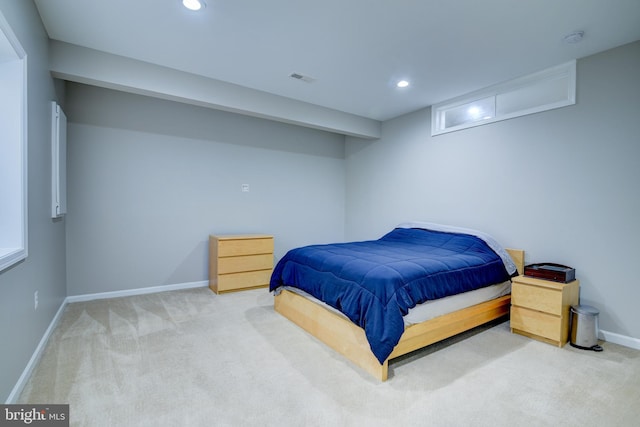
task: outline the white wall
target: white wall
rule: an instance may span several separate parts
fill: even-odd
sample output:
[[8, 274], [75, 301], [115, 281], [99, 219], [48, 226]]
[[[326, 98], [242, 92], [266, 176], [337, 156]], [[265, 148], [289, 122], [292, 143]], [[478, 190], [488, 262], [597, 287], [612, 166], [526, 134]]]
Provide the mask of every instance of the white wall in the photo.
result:
[[[0, 9], [27, 54], [28, 68], [28, 258], [0, 273], [0, 399], [4, 402], [9, 396], [65, 296], [65, 220], [51, 220], [51, 175], [50, 102], [57, 99], [54, 82], [48, 71], [48, 48], [47, 37], [34, 4], [30, 1], [16, 0], [0, 0]], [[39, 309], [34, 309], [34, 291], [39, 291]], [[0, 134], [0, 144], [4, 135]]]
[[[208, 280], [208, 235], [218, 233], [265, 233], [274, 235], [277, 259], [292, 247], [317, 242], [342, 241], [344, 236], [345, 194], [344, 137], [336, 134], [168, 101], [68, 82], [66, 111], [69, 121], [67, 247], [68, 295], [74, 295]], [[241, 193], [241, 184], [250, 184], [249, 193]]]
[[347, 240], [376, 238], [401, 221], [419, 219], [479, 229], [491, 233], [506, 246], [526, 249], [528, 262], [557, 262], [574, 266], [581, 283], [581, 302], [600, 308], [600, 329], [640, 339], [640, 293], [634, 268], [639, 255], [640, 221], [640, 83], [637, 76], [640, 65], [640, 42], [628, 45], [579, 60], [577, 72], [577, 105], [434, 137], [430, 137], [430, 109], [424, 109], [383, 123], [381, 140], [369, 141], [347, 138]]

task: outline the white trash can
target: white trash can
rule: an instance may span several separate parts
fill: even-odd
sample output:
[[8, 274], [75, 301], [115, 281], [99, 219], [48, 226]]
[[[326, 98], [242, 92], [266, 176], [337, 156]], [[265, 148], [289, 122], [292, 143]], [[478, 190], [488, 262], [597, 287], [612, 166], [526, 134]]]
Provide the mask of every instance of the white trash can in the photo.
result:
[[601, 351], [604, 349], [598, 343], [598, 319], [599, 311], [594, 307], [586, 305], [579, 305], [577, 306], [571, 306], [570, 313], [570, 345], [577, 348], [596, 351]]

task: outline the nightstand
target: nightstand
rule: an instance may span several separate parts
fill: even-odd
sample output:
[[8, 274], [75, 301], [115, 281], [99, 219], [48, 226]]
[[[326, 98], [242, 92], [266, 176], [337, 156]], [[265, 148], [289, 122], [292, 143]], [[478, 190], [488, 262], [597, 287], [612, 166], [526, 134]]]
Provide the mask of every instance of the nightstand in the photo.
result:
[[274, 245], [273, 236], [267, 235], [210, 235], [209, 240], [209, 253], [210, 257], [209, 278], [209, 287], [217, 293], [264, 287], [268, 286], [273, 268], [273, 257]]
[[579, 304], [579, 281], [575, 280], [568, 283], [562, 283], [523, 276], [518, 276], [512, 279], [510, 326], [512, 332], [516, 333], [561, 347], [568, 342], [569, 332], [570, 306]]

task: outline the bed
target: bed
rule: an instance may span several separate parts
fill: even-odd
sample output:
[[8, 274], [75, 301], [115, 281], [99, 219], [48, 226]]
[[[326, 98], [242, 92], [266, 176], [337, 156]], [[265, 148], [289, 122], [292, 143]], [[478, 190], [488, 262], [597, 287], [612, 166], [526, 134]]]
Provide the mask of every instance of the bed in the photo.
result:
[[510, 296], [507, 292], [488, 300], [465, 302], [462, 308], [453, 304], [453, 310], [410, 323], [405, 321], [413, 311], [448, 300], [456, 301], [506, 283], [523, 268], [524, 252], [520, 250], [505, 250], [490, 236], [477, 231], [429, 223], [402, 223], [378, 240], [307, 246], [291, 250], [278, 262], [271, 277], [270, 290], [274, 292], [275, 310], [380, 380], [385, 381], [388, 377], [389, 360], [509, 314]]

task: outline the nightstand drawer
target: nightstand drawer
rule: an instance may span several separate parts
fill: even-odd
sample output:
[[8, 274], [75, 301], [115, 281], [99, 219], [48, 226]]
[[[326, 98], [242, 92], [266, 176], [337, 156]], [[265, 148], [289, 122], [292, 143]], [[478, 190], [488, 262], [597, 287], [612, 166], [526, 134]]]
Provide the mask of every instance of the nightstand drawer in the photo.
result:
[[271, 269], [267, 270], [263, 270], [219, 275], [218, 278], [217, 288], [221, 291], [226, 291], [242, 289], [246, 289], [264, 286], [268, 286], [272, 271]]
[[528, 308], [560, 316], [563, 311], [563, 303], [561, 291], [552, 289], [535, 286], [525, 285], [515, 282], [512, 286], [512, 305]]
[[217, 274], [223, 274], [271, 269], [273, 265], [273, 254], [269, 253], [268, 254], [254, 255], [241, 256], [218, 258], [218, 265]]
[[221, 257], [237, 256], [257, 254], [266, 254], [273, 253], [274, 249], [274, 245], [273, 238], [259, 238], [253, 239], [243, 238], [245, 239], [230, 240], [220, 239], [218, 243], [218, 256]]
[[[566, 333], [561, 334], [562, 326], [562, 318], [558, 317], [538, 311], [519, 307], [511, 306], [510, 324], [512, 329], [517, 330], [525, 331], [531, 334], [543, 337], [555, 341], [561, 340], [566, 337]], [[560, 341], [563, 345], [565, 342]]]

